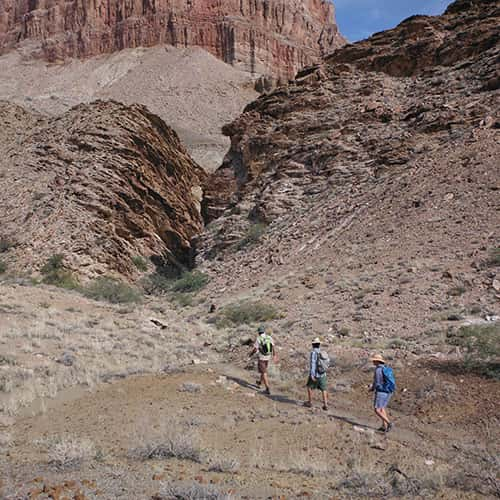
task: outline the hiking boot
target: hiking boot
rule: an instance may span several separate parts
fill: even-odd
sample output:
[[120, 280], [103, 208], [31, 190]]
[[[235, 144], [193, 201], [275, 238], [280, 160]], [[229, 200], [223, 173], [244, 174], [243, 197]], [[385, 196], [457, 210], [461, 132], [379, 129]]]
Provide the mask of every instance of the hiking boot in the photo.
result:
[[269, 388], [266, 388], [264, 392], [264, 394], [269, 395], [271, 395], [271, 392]]
[[261, 386], [261, 382], [262, 381], [258, 380], [257, 379], [256, 384], [259, 388]]
[[391, 423], [393, 422], [389, 423], [387, 428], [385, 429], [385, 433], [387, 433], [391, 431], [393, 427], [393, 423]]
[[311, 408], [312, 408], [312, 403], [308, 402], [304, 402], [304, 407]]
[[386, 432], [386, 428], [383, 426], [382, 426], [376, 430], [378, 431], [376, 432]]
[[328, 405], [323, 405], [322, 409], [326, 411], [328, 410]]

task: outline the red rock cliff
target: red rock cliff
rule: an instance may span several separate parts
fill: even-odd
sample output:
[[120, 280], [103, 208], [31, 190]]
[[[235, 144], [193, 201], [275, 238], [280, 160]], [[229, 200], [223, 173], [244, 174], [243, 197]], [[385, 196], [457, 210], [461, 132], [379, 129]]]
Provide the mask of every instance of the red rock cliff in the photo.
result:
[[300, 68], [315, 61], [322, 54], [327, 53], [344, 44], [345, 40], [339, 33], [335, 22], [333, 5], [327, 0], [67, 0], [1, 0], [0, 5], [0, 53], [10, 49], [23, 40], [41, 41], [41, 55], [49, 60], [71, 57], [84, 57], [113, 52], [121, 49], [165, 43], [182, 46], [201, 46], [227, 62], [257, 73], [271, 73], [277, 76], [290, 77]]

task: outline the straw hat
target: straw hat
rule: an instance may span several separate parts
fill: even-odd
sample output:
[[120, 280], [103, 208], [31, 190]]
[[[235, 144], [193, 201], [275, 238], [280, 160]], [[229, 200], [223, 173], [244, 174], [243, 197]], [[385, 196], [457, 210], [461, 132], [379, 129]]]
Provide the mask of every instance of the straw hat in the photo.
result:
[[313, 339], [312, 344], [321, 344], [321, 341], [319, 337], [315, 337], [317, 338]]
[[380, 354], [375, 354], [371, 359], [372, 362], [378, 362], [386, 364], [384, 359]]

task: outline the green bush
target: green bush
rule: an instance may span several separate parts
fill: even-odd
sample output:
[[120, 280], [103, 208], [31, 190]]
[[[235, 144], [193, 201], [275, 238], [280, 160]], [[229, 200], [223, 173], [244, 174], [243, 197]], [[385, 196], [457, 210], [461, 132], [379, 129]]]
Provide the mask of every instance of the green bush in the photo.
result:
[[209, 281], [209, 277], [205, 274], [199, 271], [184, 272], [181, 277], [173, 282], [171, 289], [173, 292], [188, 293], [192, 293], [197, 292], [207, 285]]
[[7, 266], [5, 262], [1, 260], [0, 261], [0, 274], [2, 274], [6, 272], [7, 268]]
[[265, 232], [267, 228], [266, 224], [262, 223], [255, 223], [250, 226], [245, 235], [240, 241], [237, 245], [237, 249], [240, 250], [253, 245], [257, 243], [261, 238]]
[[251, 324], [253, 323], [270, 321], [279, 318], [279, 313], [272, 305], [257, 301], [245, 301], [239, 303], [230, 305], [225, 307], [217, 318], [217, 322], [218, 326], [223, 327], [232, 325]]
[[203, 273], [198, 271], [184, 272], [179, 278], [174, 279], [157, 272], [150, 275], [143, 281], [143, 287], [147, 293], [155, 293], [159, 294], [172, 293], [195, 293], [201, 290], [209, 281], [209, 277]]
[[70, 270], [65, 269], [64, 264], [64, 256], [61, 254], [53, 254], [46, 262], [40, 271], [43, 276], [42, 282], [51, 285], [66, 289], [76, 289], [80, 287], [78, 281]]
[[89, 298], [96, 300], [105, 301], [116, 304], [139, 302], [142, 300], [142, 296], [139, 290], [111, 277], [99, 277], [90, 283], [82, 290], [84, 295]]
[[132, 256], [132, 261], [135, 266], [139, 271], [143, 272], [147, 271], [148, 267], [148, 262], [144, 257], [140, 256], [134, 256], [133, 258]]

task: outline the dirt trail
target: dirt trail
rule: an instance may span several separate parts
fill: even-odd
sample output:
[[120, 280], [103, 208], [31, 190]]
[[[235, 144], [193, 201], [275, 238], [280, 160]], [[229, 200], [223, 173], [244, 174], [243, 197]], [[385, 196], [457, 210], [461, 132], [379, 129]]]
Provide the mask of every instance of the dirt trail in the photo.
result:
[[[131, 377], [99, 385], [92, 391], [74, 389], [45, 402], [44, 414], [20, 416], [9, 429], [12, 442], [7, 455], [1, 463], [5, 498], [13, 498], [56, 485], [67, 489], [68, 497], [75, 498], [77, 489], [88, 498], [150, 498], [169, 484], [195, 484], [233, 492], [248, 498], [313, 496], [321, 498], [335, 490], [338, 498], [347, 498], [357, 478], [363, 476], [368, 488], [382, 488], [375, 484], [382, 472], [398, 476], [398, 480], [410, 482], [404, 477], [428, 477], [429, 484], [448, 473], [463, 459], [466, 443], [455, 433], [454, 445], [445, 441], [434, 445], [439, 429], [435, 425], [416, 424], [413, 416], [392, 410], [397, 425], [393, 433], [385, 436], [374, 431], [379, 422], [372, 416], [370, 396], [354, 389], [352, 393], [333, 392], [330, 409], [324, 412], [318, 403], [312, 410], [302, 407], [303, 384], [275, 375], [271, 398], [260, 393], [254, 383], [256, 374], [236, 365], [196, 365], [177, 373]], [[60, 442], [79, 442], [90, 441], [93, 446], [92, 457], [67, 467], [54, 467], [53, 461]], [[183, 441], [197, 457], [143, 460], [145, 450], [164, 445], [170, 439]], [[401, 473], [394, 472], [394, 463]]]

